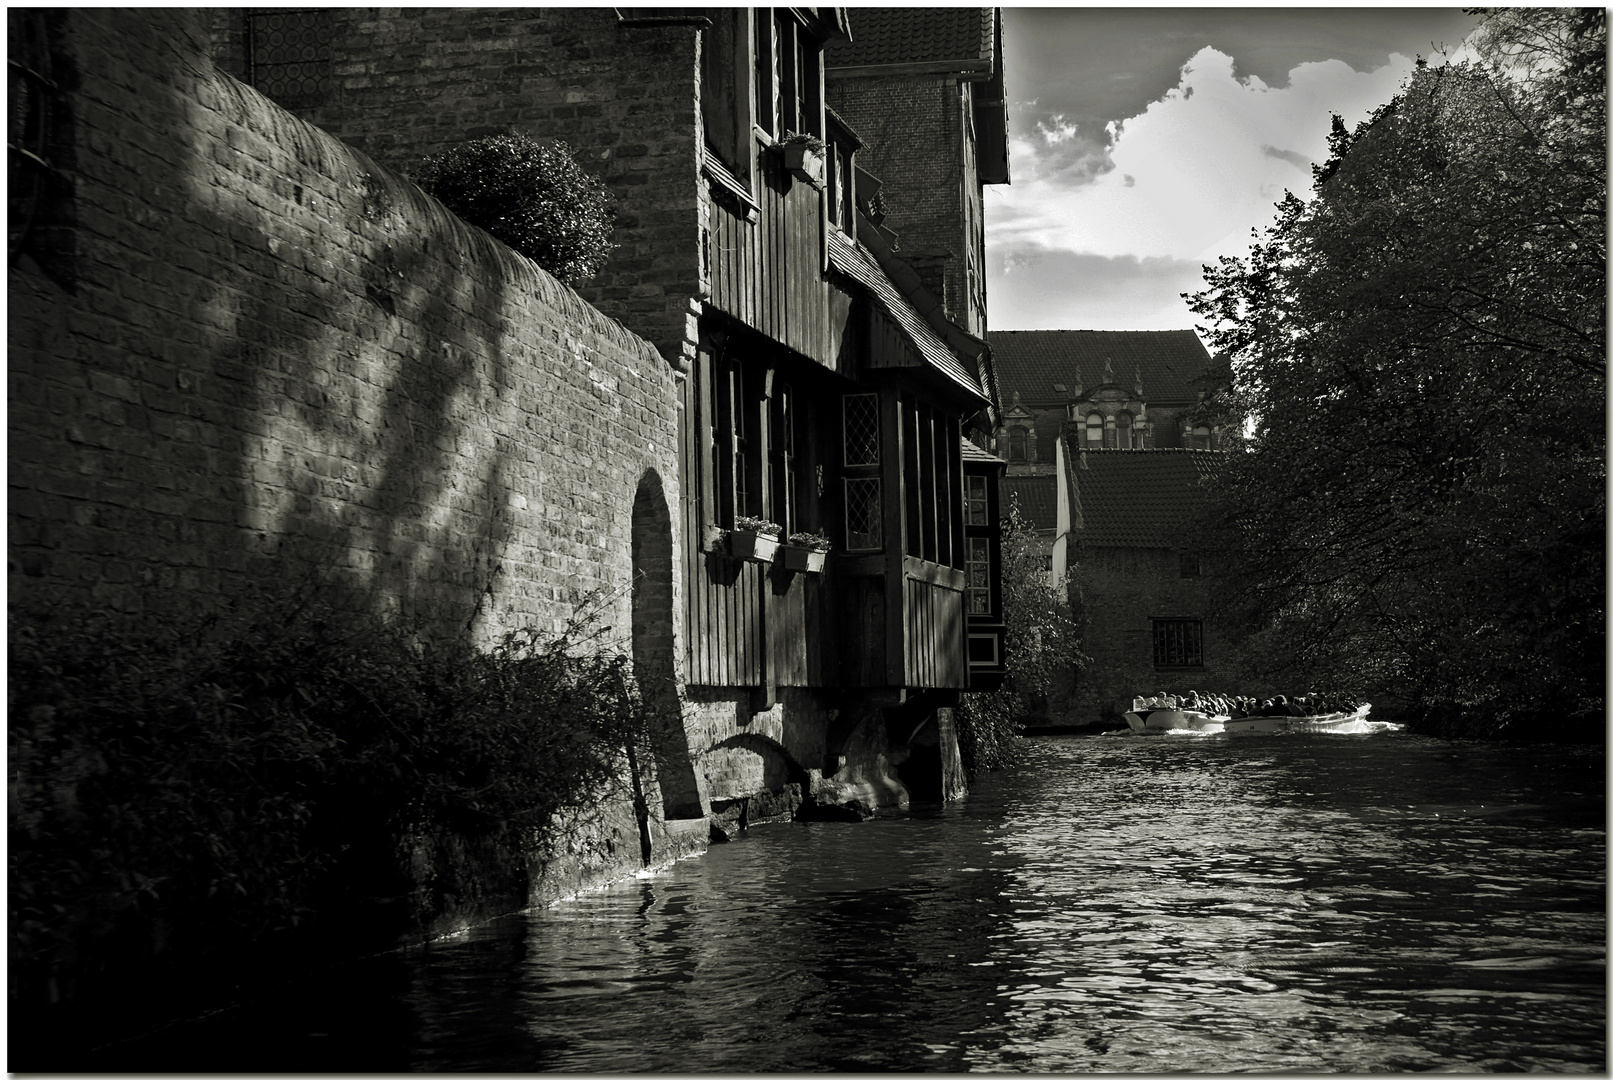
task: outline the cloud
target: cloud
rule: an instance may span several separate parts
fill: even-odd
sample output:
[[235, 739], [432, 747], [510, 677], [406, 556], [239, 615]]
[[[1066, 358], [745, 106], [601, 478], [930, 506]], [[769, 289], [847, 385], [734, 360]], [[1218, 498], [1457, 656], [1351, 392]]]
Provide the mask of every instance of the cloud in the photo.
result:
[[1278, 160], [1285, 161], [1307, 172], [1313, 163], [1312, 159], [1302, 154], [1288, 150], [1283, 150], [1266, 144], [1261, 146], [1261, 152], [1267, 156]]
[[1012, 186], [987, 189], [987, 228], [998, 241], [1021, 246], [1068, 250], [1112, 257], [1123, 255], [1208, 261], [1246, 248], [1251, 228], [1266, 224], [1285, 190], [1308, 191], [1310, 162], [1326, 160], [1331, 113], [1338, 112], [1354, 123], [1394, 95], [1415, 61], [1404, 55], [1374, 72], [1363, 73], [1338, 60], [1299, 64], [1288, 75], [1286, 87], [1273, 88], [1255, 74], [1240, 80], [1231, 56], [1206, 46], [1180, 67], [1177, 82], [1139, 114], [1108, 124], [1100, 140], [1079, 123], [1037, 128], [1014, 140], [1011, 148]]
[[1194, 317], [1177, 294], [1203, 289], [1202, 268], [1197, 262], [1162, 258], [1113, 257], [999, 244], [987, 242], [989, 324], [994, 329], [1185, 329], [1194, 326]]

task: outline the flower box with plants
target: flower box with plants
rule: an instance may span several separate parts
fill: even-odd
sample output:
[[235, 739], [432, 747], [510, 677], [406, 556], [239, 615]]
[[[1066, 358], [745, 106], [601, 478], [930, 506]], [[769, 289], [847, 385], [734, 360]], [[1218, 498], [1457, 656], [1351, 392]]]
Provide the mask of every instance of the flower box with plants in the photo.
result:
[[728, 533], [729, 553], [733, 558], [762, 563], [771, 563], [778, 547], [781, 526], [765, 519], [744, 516], [736, 517], [734, 528]]
[[774, 145], [785, 167], [796, 177], [821, 189], [824, 183], [826, 145], [821, 139], [806, 133], [790, 132]]
[[797, 532], [791, 534], [782, 550], [781, 563], [787, 569], [809, 573], [822, 573], [831, 544], [827, 537], [819, 533]]

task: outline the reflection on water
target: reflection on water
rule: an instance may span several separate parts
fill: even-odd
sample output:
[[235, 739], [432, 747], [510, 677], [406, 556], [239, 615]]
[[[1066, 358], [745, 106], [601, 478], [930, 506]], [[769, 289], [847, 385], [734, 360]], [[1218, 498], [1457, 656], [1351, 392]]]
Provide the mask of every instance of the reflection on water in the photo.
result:
[[128, 1067], [629, 1072], [930, 1069], [939, 1071], [1554, 1070], [1605, 1070], [1605, 845], [1601, 751], [1471, 747], [1382, 732], [1374, 735], [1038, 740], [1025, 767], [987, 780], [961, 805], [859, 824], [770, 825], [655, 877], [620, 885], [411, 954], [353, 966], [297, 990], [122, 1051]]

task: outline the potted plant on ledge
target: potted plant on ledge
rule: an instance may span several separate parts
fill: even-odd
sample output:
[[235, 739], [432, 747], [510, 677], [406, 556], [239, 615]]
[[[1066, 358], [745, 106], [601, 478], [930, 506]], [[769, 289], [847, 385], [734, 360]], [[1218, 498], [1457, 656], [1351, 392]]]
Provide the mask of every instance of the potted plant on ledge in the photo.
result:
[[821, 573], [825, 566], [827, 554], [832, 542], [822, 534], [806, 532], [791, 533], [782, 552], [782, 564], [786, 569], [808, 573]]
[[781, 526], [765, 519], [743, 516], [735, 518], [734, 529], [728, 534], [729, 552], [733, 558], [762, 563], [772, 563], [778, 545]]
[[796, 177], [821, 189], [824, 183], [826, 144], [820, 139], [807, 133], [789, 132], [775, 144], [785, 167]]

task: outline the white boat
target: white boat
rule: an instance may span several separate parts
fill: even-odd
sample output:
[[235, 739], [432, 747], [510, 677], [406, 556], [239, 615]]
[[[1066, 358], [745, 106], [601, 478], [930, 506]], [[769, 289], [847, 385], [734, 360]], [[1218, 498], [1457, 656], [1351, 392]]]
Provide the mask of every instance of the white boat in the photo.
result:
[[1162, 734], [1168, 731], [1179, 730], [1207, 733], [1221, 732], [1227, 717], [1190, 709], [1149, 707], [1142, 699], [1133, 699], [1133, 709], [1124, 714], [1127, 724], [1133, 732], [1141, 734]]
[[1225, 719], [1222, 730], [1230, 734], [1281, 733], [1326, 733], [1340, 730], [1365, 719], [1372, 705], [1364, 704], [1354, 711], [1305, 716], [1293, 716], [1281, 715], [1274, 716], [1254, 715]]

